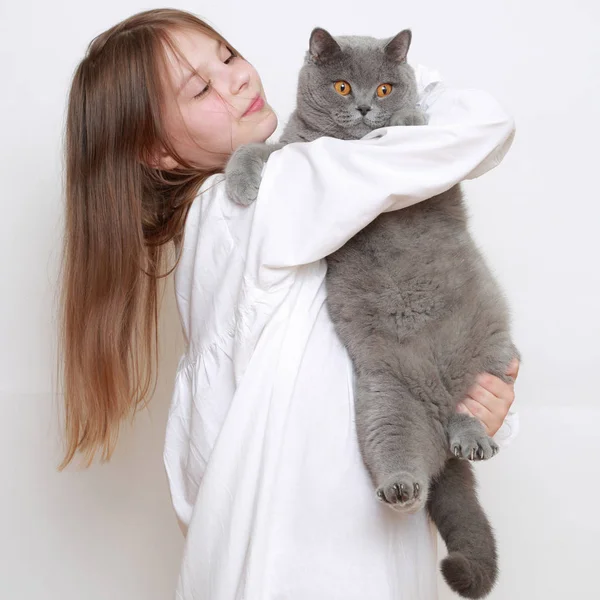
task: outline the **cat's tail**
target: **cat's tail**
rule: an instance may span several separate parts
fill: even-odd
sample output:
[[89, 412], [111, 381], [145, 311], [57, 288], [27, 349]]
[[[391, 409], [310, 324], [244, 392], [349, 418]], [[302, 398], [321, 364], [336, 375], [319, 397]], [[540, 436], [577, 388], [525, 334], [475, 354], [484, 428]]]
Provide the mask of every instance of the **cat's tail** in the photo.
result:
[[448, 555], [442, 560], [441, 571], [448, 585], [457, 593], [466, 598], [478, 599], [488, 595], [496, 582], [498, 573], [496, 544], [493, 530], [477, 498], [475, 479], [472, 466], [466, 459], [450, 458], [441, 472], [431, 483], [427, 505], [428, 512], [440, 533], [447, 547]]

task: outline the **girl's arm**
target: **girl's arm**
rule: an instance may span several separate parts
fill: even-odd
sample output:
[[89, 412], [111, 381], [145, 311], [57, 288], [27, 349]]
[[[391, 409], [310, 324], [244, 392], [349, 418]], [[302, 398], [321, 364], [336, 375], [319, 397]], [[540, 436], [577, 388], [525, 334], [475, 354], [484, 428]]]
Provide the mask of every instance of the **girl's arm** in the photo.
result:
[[263, 169], [263, 177], [254, 206], [253, 235], [254, 254], [260, 264], [261, 276], [268, 280], [269, 271], [311, 263], [331, 254], [383, 212], [400, 209], [443, 192], [463, 180], [477, 177], [498, 165], [510, 147], [515, 133], [514, 121], [488, 93], [474, 89], [454, 89], [434, 80], [423, 89], [419, 105], [429, 116], [429, 125], [411, 127], [391, 126], [372, 131], [360, 140], [340, 140], [326, 136], [307, 143], [292, 143], [272, 153]]

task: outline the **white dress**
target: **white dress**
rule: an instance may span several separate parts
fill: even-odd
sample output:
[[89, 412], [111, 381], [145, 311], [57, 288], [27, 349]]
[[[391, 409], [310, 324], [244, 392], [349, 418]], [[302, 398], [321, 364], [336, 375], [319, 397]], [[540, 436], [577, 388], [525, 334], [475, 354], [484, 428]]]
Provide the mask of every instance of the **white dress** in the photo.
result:
[[[483, 91], [451, 89], [438, 81], [437, 74], [419, 66], [420, 103], [431, 117], [426, 127], [383, 127], [354, 142], [324, 137], [309, 143], [293, 143], [272, 154], [265, 167], [257, 201], [247, 209], [233, 204], [225, 194], [224, 175], [215, 175], [205, 182], [187, 217], [181, 260], [175, 272], [177, 302], [187, 346], [178, 366], [166, 432], [164, 459], [175, 514], [186, 539], [176, 594], [177, 600], [436, 600], [437, 536], [424, 511], [403, 517], [378, 501], [359, 454], [354, 424], [353, 374], [350, 359], [334, 332], [325, 304], [325, 258], [382, 212], [399, 209], [447, 190], [461, 180], [476, 177], [497, 165], [511, 146], [515, 124], [492, 97]], [[516, 433], [516, 412], [508, 417], [495, 439], [504, 446]]]

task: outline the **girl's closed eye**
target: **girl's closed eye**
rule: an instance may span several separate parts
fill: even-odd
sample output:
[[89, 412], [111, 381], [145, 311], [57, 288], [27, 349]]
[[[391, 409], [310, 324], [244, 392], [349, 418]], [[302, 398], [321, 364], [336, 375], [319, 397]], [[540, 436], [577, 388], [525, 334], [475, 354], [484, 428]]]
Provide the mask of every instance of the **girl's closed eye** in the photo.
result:
[[209, 88], [210, 80], [205, 87], [196, 95], [192, 98], [197, 99], [203, 96], [208, 89]]
[[[202, 97], [209, 88], [210, 84], [210, 79], [207, 84], [198, 94], [193, 97], [195, 99]], [[229, 64], [232, 59], [235, 58], [235, 54], [232, 53], [224, 62], [225, 64]]]

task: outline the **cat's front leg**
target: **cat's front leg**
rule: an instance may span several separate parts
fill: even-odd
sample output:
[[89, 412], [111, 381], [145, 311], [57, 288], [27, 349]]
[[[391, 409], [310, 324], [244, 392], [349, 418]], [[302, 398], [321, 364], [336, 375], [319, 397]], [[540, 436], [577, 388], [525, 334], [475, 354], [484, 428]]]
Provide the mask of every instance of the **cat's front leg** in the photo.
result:
[[226, 194], [235, 202], [246, 207], [257, 198], [262, 176], [262, 172], [264, 165], [271, 153], [281, 148], [286, 144], [279, 143], [275, 144], [257, 143], [241, 145], [233, 152], [226, 165], [224, 171], [226, 179]]
[[428, 116], [418, 108], [408, 110], [398, 111], [391, 116], [389, 124], [393, 126], [415, 126], [426, 125], [428, 121]]

